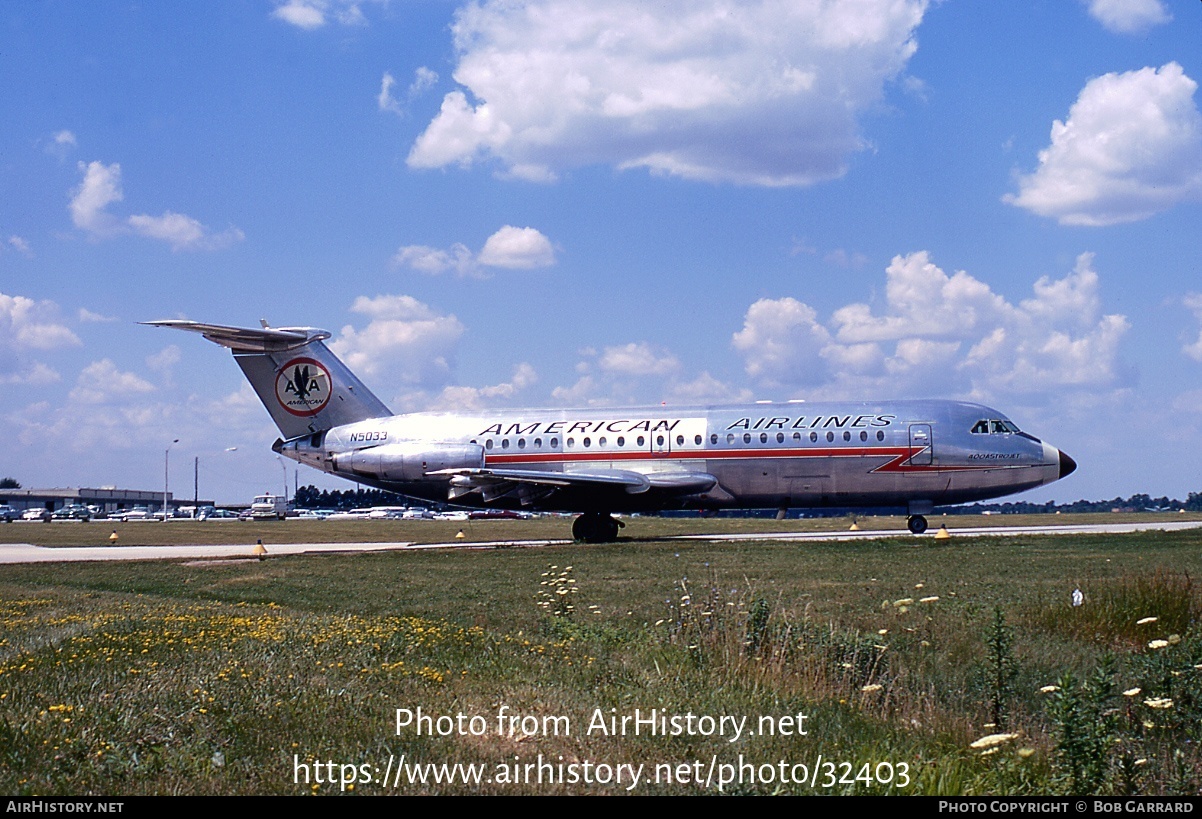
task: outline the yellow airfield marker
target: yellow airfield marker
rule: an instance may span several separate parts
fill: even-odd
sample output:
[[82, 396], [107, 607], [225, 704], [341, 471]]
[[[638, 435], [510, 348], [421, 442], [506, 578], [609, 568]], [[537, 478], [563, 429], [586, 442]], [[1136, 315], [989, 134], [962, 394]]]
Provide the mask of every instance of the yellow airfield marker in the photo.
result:
[[860, 529], [857, 522], [853, 521], [853, 522], [849, 528], [849, 531], [859, 531]]
[[457, 539], [464, 539], [465, 537], [463, 530], [459, 530], [455, 537]]
[[935, 539], [950, 539], [951, 536], [947, 529], [945, 524], [940, 527], [938, 531], [935, 535]]
[[116, 543], [119, 538], [116, 530], [113, 530], [108, 539], [112, 543]]
[[257, 556], [261, 559], [268, 554], [267, 550], [265, 548], [262, 543], [262, 539], [258, 539], [255, 548], [254, 546], [253, 554]]

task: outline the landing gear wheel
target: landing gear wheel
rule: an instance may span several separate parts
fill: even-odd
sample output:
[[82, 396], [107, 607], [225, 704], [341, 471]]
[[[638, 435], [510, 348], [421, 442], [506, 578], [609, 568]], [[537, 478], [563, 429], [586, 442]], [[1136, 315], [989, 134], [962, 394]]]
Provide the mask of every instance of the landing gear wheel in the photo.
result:
[[908, 528], [911, 533], [917, 535], [923, 534], [927, 530], [928, 524], [926, 518], [921, 515], [913, 515], [908, 518], [907, 523]]
[[585, 513], [574, 521], [572, 530], [574, 539], [579, 542], [592, 543], [612, 542], [617, 539], [618, 531], [624, 524], [605, 514], [597, 513]]

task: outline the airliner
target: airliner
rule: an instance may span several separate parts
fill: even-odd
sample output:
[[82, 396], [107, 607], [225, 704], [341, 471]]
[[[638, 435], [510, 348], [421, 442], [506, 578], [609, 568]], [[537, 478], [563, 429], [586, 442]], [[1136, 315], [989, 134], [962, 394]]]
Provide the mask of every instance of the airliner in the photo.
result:
[[708, 511], [735, 508], [779, 509], [825, 507], [906, 507], [909, 532], [921, 535], [935, 506], [991, 499], [1041, 486], [1068, 476], [1078, 465], [1065, 452], [1023, 431], [1001, 412], [979, 404], [948, 400], [759, 403], [722, 406], [483, 410], [394, 414], [325, 346], [330, 332], [310, 327], [248, 328], [163, 319], [145, 324], [194, 332], [229, 349], [281, 432], [273, 451], [327, 473], [417, 499], [473, 507], [578, 513], [572, 533], [579, 542], [606, 542], [616, 539], [621, 524], [613, 514], [681, 509]]

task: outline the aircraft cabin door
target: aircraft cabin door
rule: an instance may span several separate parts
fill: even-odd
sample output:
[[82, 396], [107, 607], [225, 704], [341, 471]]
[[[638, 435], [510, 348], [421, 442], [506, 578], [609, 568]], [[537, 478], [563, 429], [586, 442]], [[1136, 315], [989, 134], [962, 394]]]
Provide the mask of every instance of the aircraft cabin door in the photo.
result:
[[910, 464], [918, 466], [931, 466], [933, 449], [932, 428], [930, 424], [910, 424], [909, 429], [909, 442], [911, 450]]
[[661, 429], [649, 433], [649, 444], [651, 454], [655, 457], [668, 457], [671, 453], [671, 432], [668, 430]]

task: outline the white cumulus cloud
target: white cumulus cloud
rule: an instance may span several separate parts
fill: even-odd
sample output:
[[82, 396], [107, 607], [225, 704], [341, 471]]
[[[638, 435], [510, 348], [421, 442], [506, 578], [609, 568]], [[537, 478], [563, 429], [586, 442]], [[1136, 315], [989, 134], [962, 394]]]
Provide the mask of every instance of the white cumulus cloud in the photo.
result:
[[669, 351], [643, 342], [605, 348], [598, 361], [598, 366], [604, 371], [611, 373], [635, 376], [663, 376], [671, 374], [680, 369], [680, 361]]
[[864, 397], [868, 395], [949, 395], [983, 400], [998, 395], [1024, 395], [1037, 399], [1072, 389], [1103, 390], [1121, 388], [1125, 375], [1118, 358], [1119, 344], [1130, 326], [1124, 315], [1102, 315], [1098, 274], [1093, 270], [1091, 254], [1081, 254], [1073, 271], [1060, 279], [1040, 278], [1033, 286], [1033, 296], [1015, 305], [963, 270], [949, 275], [932, 262], [925, 251], [895, 258], [888, 268], [884, 302], [879, 309], [859, 302], [836, 309], [826, 324], [811, 307], [791, 298], [757, 300], [748, 310], [743, 329], [731, 341], [743, 356], [747, 373], [763, 386], [801, 388], [814, 397]]
[[881, 99], [885, 84], [899, 75], [917, 47], [914, 34], [925, 12], [927, 0], [849, 0], [845, 2], [766, 0], [732, 3], [721, 0], [674, 0], [653, 4], [628, 0], [594, 3], [583, 0], [532, 0], [523, 4], [491, 0], [464, 6], [457, 12], [453, 32], [458, 61], [453, 77], [461, 87], [447, 94], [437, 115], [413, 145], [407, 162], [414, 168], [446, 167], [495, 158], [509, 176], [546, 182], [569, 168], [601, 163], [703, 180], [774, 186], [806, 185], [842, 176], [849, 156], [865, 147], [856, 117]]
[[477, 258], [478, 263], [486, 266], [513, 269], [527, 269], [551, 266], [555, 261], [553, 248], [549, 239], [537, 230], [529, 227], [522, 228], [506, 225], [489, 237]]
[[368, 383], [369, 388], [382, 397], [401, 387], [417, 387], [428, 390], [439, 390], [450, 382], [459, 341], [466, 328], [454, 315], [443, 315], [413, 297], [405, 295], [381, 295], [374, 298], [359, 296], [351, 307], [351, 311], [368, 317], [369, 321], [362, 329], [347, 324], [331, 345], [334, 352], [360, 377], [379, 379], [380, 383]]
[[1128, 34], [1141, 33], [1154, 26], [1172, 21], [1172, 16], [1161, 0], [1086, 0], [1090, 14], [1108, 30], [1117, 33]]
[[7, 240], [8, 246], [25, 257], [32, 258], [33, 254], [32, 249], [29, 244], [24, 238], [17, 235], [11, 235]]
[[460, 276], [486, 278], [492, 274], [487, 268], [528, 269], [552, 266], [555, 262], [554, 249], [549, 239], [536, 229], [528, 227], [522, 228], [506, 225], [490, 236], [479, 253], [475, 254], [465, 245], [456, 243], [446, 250], [423, 245], [410, 245], [399, 248], [392, 258], [393, 267], [406, 267], [431, 275], [453, 272]]
[[125, 398], [132, 395], [149, 393], [155, 390], [155, 386], [133, 373], [120, 371], [112, 360], [106, 358], [90, 364], [81, 371], [76, 384], [68, 396], [72, 402], [91, 404], [101, 404]]
[[[270, 16], [276, 19], [302, 29], [311, 31], [322, 27], [331, 21], [344, 25], [364, 25], [368, 22], [362, 10], [365, 0], [287, 0], [277, 3]], [[386, 3], [388, 0], [378, 0]]]
[[120, 163], [105, 165], [98, 161], [78, 164], [84, 179], [73, 191], [69, 206], [73, 224], [98, 239], [125, 233], [131, 233], [166, 242], [175, 250], [221, 250], [245, 239], [244, 232], [234, 226], [216, 234], [197, 220], [184, 214], [168, 211], [159, 217], [139, 213], [122, 220], [108, 211], [109, 205], [124, 200]]
[[515, 367], [512, 377], [509, 381], [483, 387], [452, 385], [445, 387], [425, 408], [436, 410], [459, 411], [477, 410], [490, 406], [506, 405], [516, 396], [537, 382], [537, 373], [531, 364], [523, 362]]
[[0, 293], [0, 383], [12, 384], [16, 383], [43, 384], [59, 380], [59, 374], [43, 363], [31, 358], [31, 354], [81, 345], [80, 338], [58, 319], [58, 305], [49, 301], [36, 301], [27, 297]]
[[1197, 361], [1202, 362], [1202, 293], [1189, 293], [1183, 300], [1185, 306], [1193, 312], [1200, 325], [1198, 339], [1192, 343], [1184, 345], [1182, 349], [1184, 354]]
[[1064, 121], [1053, 122], [1050, 146], [1039, 153], [1039, 168], [1019, 178], [1019, 193], [1005, 195], [1004, 201], [1066, 224], [1100, 226], [1142, 220], [1184, 201], [1202, 198], [1202, 117], [1193, 99], [1197, 83], [1185, 74], [1181, 66], [1173, 61], [1157, 69], [1150, 67], [1124, 73], [1111, 73], [1088, 81]]

